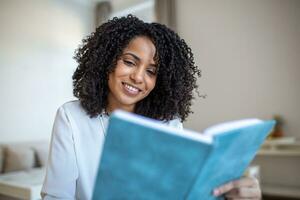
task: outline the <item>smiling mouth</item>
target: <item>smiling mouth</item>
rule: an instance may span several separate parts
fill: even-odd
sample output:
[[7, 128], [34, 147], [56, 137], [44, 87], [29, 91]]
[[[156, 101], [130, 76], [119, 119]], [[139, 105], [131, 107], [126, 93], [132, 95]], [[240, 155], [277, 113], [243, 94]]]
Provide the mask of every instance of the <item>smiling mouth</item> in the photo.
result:
[[122, 84], [124, 87], [124, 88], [129, 94], [134, 95], [135, 95], [142, 91], [142, 90], [136, 87], [126, 83], [122, 82]]

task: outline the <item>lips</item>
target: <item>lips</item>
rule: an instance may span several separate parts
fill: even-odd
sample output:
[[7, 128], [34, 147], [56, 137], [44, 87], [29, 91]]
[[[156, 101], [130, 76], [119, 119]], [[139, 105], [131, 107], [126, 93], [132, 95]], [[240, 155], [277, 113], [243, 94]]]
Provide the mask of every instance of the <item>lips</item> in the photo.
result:
[[142, 90], [134, 86], [127, 83], [122, 82], [123, 87], [126, 93], [130, 95], [130, 96], [134, 96], [137, 95], [141, 90], [142, 92]]

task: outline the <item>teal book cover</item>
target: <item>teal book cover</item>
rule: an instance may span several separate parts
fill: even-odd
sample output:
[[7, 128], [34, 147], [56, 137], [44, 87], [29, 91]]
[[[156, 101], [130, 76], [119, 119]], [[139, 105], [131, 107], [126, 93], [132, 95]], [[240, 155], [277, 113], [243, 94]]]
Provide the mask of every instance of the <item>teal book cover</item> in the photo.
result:
[[263, 122], [222, 132], [217, 134], [212, 134], [214, 142], [214, 147], [202, 169], [200, 170], [194, 185], [189, 193], [188, 199], [193, 200], [199, 199], [199, 195], [203, 199], [207, 200], [224, 199], [221, 197], [214, 197], [210, 192], [212, 189], [224, 184], [229, 181], [238, 179], [243, 175], [246, 169], [255, 156], [256, 153], [275, 124], [275, 121], [272, 120]]
[[212, 190], [217, 186], [234, 179], [238, 178], [242, 175], [266, 137], [274, 125], [274, 121], [258, 121], [241, 126], [240, 122], [234, 122], [239, 125], [230, 128], [223, 126], [212, 127], [202, 134], [188, 130], [179, 130], [169, 126], [161, 122], [121, 111], [118, 111], [113, 113], [110, 119], [100, 161], [93, 194], [93, 200], [120, 199], [213, 199], [219, 199], [212, 195]]

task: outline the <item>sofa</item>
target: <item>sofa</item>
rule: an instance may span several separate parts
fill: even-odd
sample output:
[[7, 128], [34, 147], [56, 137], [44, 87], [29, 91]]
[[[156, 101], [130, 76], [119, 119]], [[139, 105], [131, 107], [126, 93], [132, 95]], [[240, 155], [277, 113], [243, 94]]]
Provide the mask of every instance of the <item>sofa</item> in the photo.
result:
[[40, 199], [40, 193], [43, 181], [45, 174], [45, 167], [47, 162], [49, 143], [49, 141], [37, 141], [35, 142], [9, 143], [1, 143], [0, 146], [0, 200], [18, 200], [22, 199], [31, 200], [35, 200]]

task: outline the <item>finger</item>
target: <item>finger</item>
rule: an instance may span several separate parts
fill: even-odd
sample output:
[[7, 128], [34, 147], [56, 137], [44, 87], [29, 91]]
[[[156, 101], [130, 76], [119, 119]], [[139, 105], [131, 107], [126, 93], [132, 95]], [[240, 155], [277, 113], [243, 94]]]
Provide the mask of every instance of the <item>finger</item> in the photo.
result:
[[231, 199], [241, 198], [254, 199], [260, 199], [261, 195], [261, 193], [259, 189], [257, 188], [251, 188], [247, 187], [249, 188], [236, 188], [232, 190], [225, 194], [225, 197]]
[[259, 186], [259, 184], [258, 180], [254, 177], [241, 177], [243, 178], [233, 181], [233, 185], [238, 188], [241, 187], [255, 187]]
[[261, 200], [261, 198], [249, 198], [251, 199], [247, 198], [226, 198], [226, 200]]
[[226, 193], [235, 188], [233, 180], [232, 182], [227, 183], [215, 189], [214, 189], [213, 193], [215, 196], [219, 196]]
[[226, 193], [230, 191], [235, 188], [239, 188], [252, 187], [258, 189], [259, 189], [259, 184], [257, 179], [253, 177], [243, 177], [243, 178], [233, 181], [227, 183], [215, 189], [214, 188], [213, 194], [216, 196], [218, 196]]
[[238, 192], [239, 194], [238, 189], [233, 189], [231, 190], [224, 195], [226, 198], [237, 198], [238, 196]]

